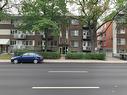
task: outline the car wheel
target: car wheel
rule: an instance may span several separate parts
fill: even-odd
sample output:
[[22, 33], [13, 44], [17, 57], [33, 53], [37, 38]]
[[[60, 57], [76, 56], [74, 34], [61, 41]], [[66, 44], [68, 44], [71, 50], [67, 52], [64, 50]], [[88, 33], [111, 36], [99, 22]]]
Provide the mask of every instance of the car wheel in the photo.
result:
[[36, 60], [32, 61], [36, 64], [38, 63], [38, 60]]
[[18, 60], [14, 60], [13, 63], [16, 64], [18, 63]]

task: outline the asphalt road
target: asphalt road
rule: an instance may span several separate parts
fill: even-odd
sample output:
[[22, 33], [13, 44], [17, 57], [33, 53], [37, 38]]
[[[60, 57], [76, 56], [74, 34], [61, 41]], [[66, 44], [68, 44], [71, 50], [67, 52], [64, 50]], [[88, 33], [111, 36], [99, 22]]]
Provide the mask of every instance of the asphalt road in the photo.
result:
[[0, 64], [0, 95], [127, 95], [127, 64], [79, 64], [53, 64], [49, 63], [51, 64]]

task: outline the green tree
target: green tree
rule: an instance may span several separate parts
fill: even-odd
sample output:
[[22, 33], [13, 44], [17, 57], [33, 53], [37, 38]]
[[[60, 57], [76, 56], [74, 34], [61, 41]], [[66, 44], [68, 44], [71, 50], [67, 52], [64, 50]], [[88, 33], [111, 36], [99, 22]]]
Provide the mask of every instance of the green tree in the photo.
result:
[[23, 20], [21, 26], [20, 24], [20, 29], [28, 31], [37, 32], [42, 31], [40, 32], [44, 32], [46, 37], [44, 38], [46, 39], [45, 42], [45, 49], [47, 52], [47, 40], [48, 42], [47, 36], [48, 34], [46, 33], [50, 30], [52, 30], [52, 32], [56, 37], [59, 33], [59, 25], [63, 22], [60, 22], [65, 20], [63, 20], [66, 13], [67, 12], [65, 0], [23, 0], [21, 8], [20, 12], [19, 10], [20, 15], [24, 16], [23, 17]]
[[[72, 4], [76, 4], [78, 8], [78, 9], [80, 12], [80, 16], [77, 18], [82, 22], [82, 26], [84, 26], [84, 25], [88, 27], [89, 31], [91, 34], [91, 39], [92, 51], [95, 51], [95, 48], [97, 44], [97, 30], [106, 23], [110, 21], [111, 21], [111, 24], [115, 18], [119, 13], [121, 11], [124, 9], [126, 4], [125, 5], [126, 1], [127, 0], [68, 0], [68, 2]], [[111, 9], [111, 6], [113, 6], [115, 7]], [[103, 23], [100, 23], [100, 19], [101, 21]], [[110, 23], [109, 25], [111, 25]]]

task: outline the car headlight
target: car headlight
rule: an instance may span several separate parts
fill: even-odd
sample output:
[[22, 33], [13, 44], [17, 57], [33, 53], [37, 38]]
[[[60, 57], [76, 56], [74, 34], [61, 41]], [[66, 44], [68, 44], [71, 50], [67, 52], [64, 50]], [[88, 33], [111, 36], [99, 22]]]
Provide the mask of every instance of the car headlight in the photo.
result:
[[11, 60], [16, 58], [17, 57], [12, 57]]

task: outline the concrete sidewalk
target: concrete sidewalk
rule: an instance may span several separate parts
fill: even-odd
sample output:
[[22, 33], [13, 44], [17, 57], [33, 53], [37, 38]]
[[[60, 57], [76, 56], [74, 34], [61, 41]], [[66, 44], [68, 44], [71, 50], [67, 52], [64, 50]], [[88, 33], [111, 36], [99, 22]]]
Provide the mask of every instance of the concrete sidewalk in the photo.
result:
[[127, 61], [119, 60], [109, 60], [111, 61], [107, 60], [64, 60], [61, 59], [57, 60], [44, 60], [45, 63], [127, 63]]
[[[76, 60], [62, 59], [55, 59], [57, 60], [51, 59], [46, 59], [45, 58], [44, 63], [127, 63], [127, 61], [121, 60], [116, 60], [118, 59], [112, 60]], [[4, 63], [9, 62], [10, 64], [10, 60], [0, 60], [1, 64], [3, 61]]]

